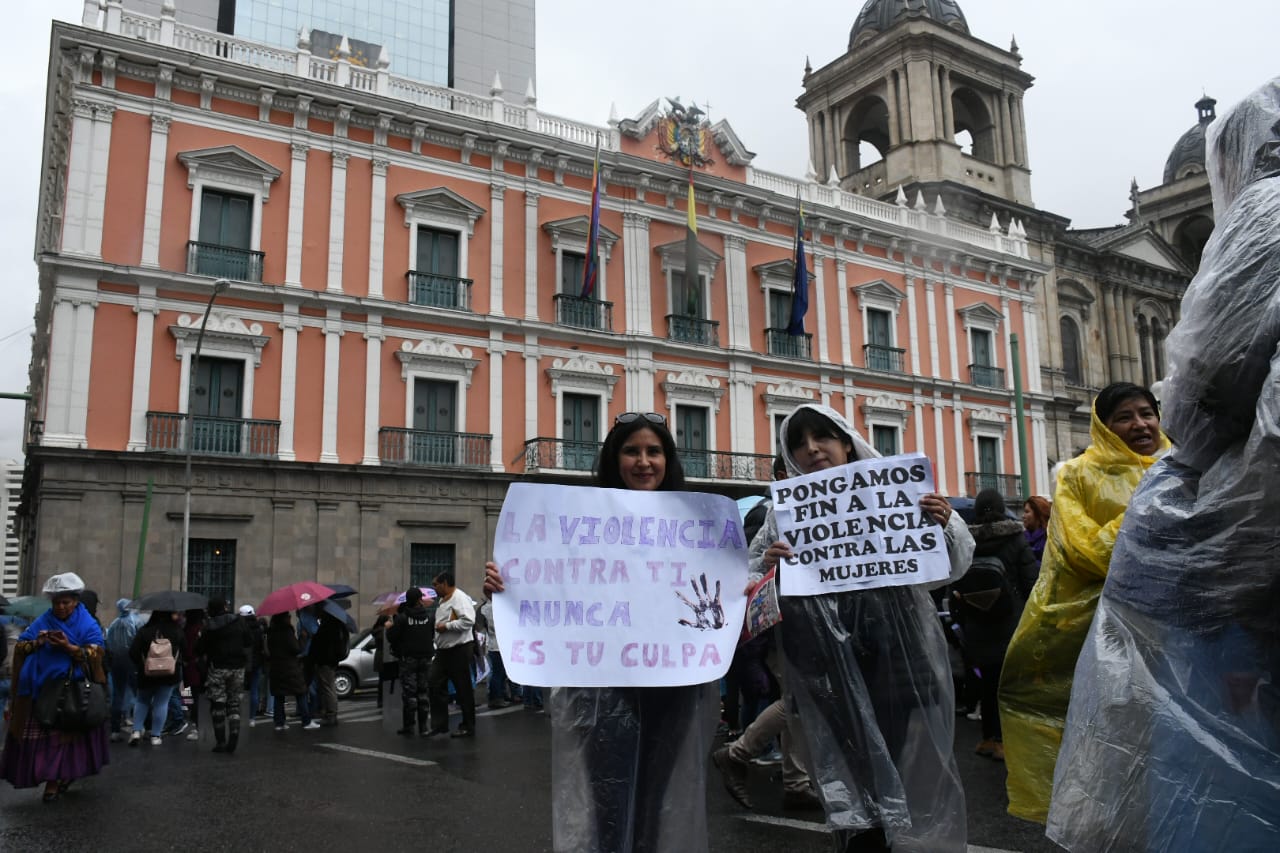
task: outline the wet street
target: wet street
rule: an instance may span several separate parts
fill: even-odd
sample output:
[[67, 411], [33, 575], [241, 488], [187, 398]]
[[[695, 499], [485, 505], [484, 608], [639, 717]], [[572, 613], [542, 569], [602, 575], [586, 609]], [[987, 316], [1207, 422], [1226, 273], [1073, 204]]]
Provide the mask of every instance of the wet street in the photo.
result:
[[[162, 746], [112, 744], [112, 762], [101, 775], [80, 781], [55, 803], [42, 804], [39, 789], [18, 791], [0, 782], [0, 850], [26, 853], [90, 851], [297, 851], [430, 850], [434, 853], [527, 853], [551, 850], [549, 718], [515, 706], [495, 712], [480, 710], [476, 739], [405, 738], [386, 733], [371, 695], [342, 702], [340, 726], [303, 732], [295, 721], [281, 734], [265, 720], [248, 730], [235, 756], [219, 755], [183, 737], [166, 737]], [[830, 846], [817, 812], [783, 812], [776, 767], [754, 767], [750, 790], [760, 812], [744, 812], [729, 798], [714, 767], [709, 768], [707, 805], [711, 850], [720, 853], [828, 853]], [[980, 724], [958, 718], [957, 755], [968, 795], [970, 853], [1053, 851], [1039, 828], [1005, 815], [1003, 766], [973, 755]]]

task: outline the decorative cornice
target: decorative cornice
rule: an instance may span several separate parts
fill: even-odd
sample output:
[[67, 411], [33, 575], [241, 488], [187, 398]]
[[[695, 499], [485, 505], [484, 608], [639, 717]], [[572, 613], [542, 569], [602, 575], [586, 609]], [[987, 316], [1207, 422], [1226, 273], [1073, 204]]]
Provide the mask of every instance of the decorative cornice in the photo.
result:
[[668, 398], [675, 397], [698, 400], [712, 404], [714, 411], [719, 412], [720, 401], [725, 392], [721, 385], [720, 380], [709, 376], [705, 372], [695, 369], [687, 369], [679, 373], [667, 373], [667, 379], [660, 385]]
[[803, 388], [793, 380], [784, 380], [776, 385], [767, 385], [762, 397], [767, 406], [777, 408], [793, 408], [800, 404], [814, 401], [814, 394], [812, 390]]
[[463, 379], [466, 387], [470, 387], [473, 372], [480, 362], [472, 357], [472, 350], [467, 347], [459, 348], [454, 344], [441, 338], [429, 338], [420, 341], [416, 344], [408, 340], [404, 341], [395, 355], [402, 365], [402, 380], [407, 382], [411, 372], [415, 370], [428, 372], [441, 373]]
[[557, 398], [563, 390], [583, 390], [603, 392], [607, 402], [612, 400], [613, 389], [618, 380], [612, 365], [604, 364], [580, 354], [576, 354], [567, 360], [556, 358], [546, 372], [552, 383], [552, 395]]
[[[271, 339], [262, 334], [263, 328], [258, 322], [246, 324], [242, 319], [221, 311], [212, 311], [209, 316], [204, 335], [204, 345], [253, 356], [255, 368], [261, 364], [262, 349]], [[200, 329], [200, 317], [181, 313], [177, 318], [176, 325], [170, 326], [169, 330], [177, 342], [175, 358], [181, 361], [189, 345], [193, 351]]]

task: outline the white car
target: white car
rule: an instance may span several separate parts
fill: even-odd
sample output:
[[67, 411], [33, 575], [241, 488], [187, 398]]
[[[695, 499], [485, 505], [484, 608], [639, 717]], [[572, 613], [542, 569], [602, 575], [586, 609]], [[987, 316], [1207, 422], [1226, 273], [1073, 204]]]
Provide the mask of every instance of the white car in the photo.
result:
[[378, 688], [378, 674], [374, 669], [374, 647], [372, 634], [366, 629], [356, 637], [347, 656], [339, 663], [335, 679], [336, 692], [339, 698], [349, 698], [357, 689]]

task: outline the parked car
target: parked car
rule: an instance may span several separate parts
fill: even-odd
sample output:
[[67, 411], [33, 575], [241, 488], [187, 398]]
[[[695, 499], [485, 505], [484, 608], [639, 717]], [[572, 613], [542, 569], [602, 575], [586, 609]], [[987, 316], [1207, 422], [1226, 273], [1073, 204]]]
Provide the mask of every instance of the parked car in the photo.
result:
[[339, 698], [349, 698], [357, 689], [378, 688], [378, 675], [374, 668], [373, 636], [367, 628], [355, 638], [348, 654], [338, 665], [335, 681], [336, 692]]

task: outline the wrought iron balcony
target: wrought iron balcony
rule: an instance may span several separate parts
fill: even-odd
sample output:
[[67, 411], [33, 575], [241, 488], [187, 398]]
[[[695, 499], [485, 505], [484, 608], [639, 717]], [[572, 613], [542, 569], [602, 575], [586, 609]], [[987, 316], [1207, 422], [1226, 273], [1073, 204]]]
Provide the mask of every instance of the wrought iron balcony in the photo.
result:
[[684, 315], [672, 314], [667, 316], [669, 339], [673, 341], [713, 347], [719, 346], [718, 339], [718, 322]]
[[408, 282], [409, 302], [415, 305], [471, 311], [471, 292], [473, 283], [472, 279], [411, 270], [407, 272]]
[[190, 441], [192, 454], [254, 458], [275, 458], [278, 452], [280, 422], [275, 420], [250, 419], [197, 416], [191, 419], [187, 413], [152, 412], [146, 414], [146, 445], [148, 451], [183, 453], [187, 450], [187, 426], [191, 425]]
[[868, 344], [863, 346], [864, 358], [864, 363], [867, 369], [885, 372], [904, 373], [904, 349]]
[[1003, 369], [988, 365], [973, 364], [969, 365], [971, 380], [971, 384], [978, 386], [1002, 389], [1006, 387]]
[[[678, 450], [680, 461], [686, 476], [690, 478], [742, 482], [769, 482], [772, 478], [772, 455], [683, 449]], [[593, 470], [601, 446], [601, 442], [578, 442], [542, 437], [526, 441], [524, 447], [525, 471], [529, 473], [556, 471], [576, 471], [589, 472]]]
[[556, 294], [554, 298], [556, 309], [556, 322], [562, 325], [606, 331], [612, 331], [612, 302], [580, 297], [569, 294]]
[[811, 349], [812, 335], [808, 333], [793, 336], [784, 328], [766, 328], [766, 337], [769, 354], [792, 358], [810, 360], [812, 359]]
[[968, 497], [975, 497], [981, 491], [988, 489], [995, 489], [1007, 500], [1020, 500], [1026, 498], [1021, 493], [1022, 488], [1021, 478], [1015, 475], [975, 472], [965, 472], [965, 492]]
[[382, 427], [379, 431], [379, 449], [380, 459], [383, 463], [438, 467], [489, 467], [492, 437], [488, 434], [478, 434], [417, 430], [393, 427]]
[[264, 253], [194, 241], [188, 241], [187, 273], [201, 275], [234, 280], [261, 283], [262, 277]]

